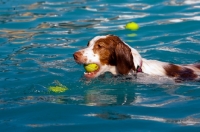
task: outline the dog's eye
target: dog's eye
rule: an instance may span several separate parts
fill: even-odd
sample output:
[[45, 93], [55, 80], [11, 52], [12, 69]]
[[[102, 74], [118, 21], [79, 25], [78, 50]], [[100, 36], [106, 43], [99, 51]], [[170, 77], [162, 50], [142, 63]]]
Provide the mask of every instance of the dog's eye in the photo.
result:
[[101, 43], [98, 43], [97, 47], [98, 45], [98, 48], [100, 48], [104, 47], [105, 43], [103, 42], [99, 42]]
[[97, 45], [99, 49], [100, 48], [103, 47], [99, 44]]

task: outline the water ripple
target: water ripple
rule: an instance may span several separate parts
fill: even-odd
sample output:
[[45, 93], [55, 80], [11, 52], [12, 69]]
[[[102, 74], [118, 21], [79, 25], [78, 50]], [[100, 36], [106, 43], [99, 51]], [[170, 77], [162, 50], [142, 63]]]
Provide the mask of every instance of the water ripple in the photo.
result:
[[200, 121], [199, 118], [196, 118], [194, 117], [200, 114], [196, 114], [188, 117], [177, 119], [170, 119], [158, 117], [150, 116], [138, 115], [126, 114], [122, 114], [110, 112], [103, 112], [105, 113], [95, 114], [87, 114], [84, 116], [94, 117], [92, 116], [97, 117], [98, 117], [109, 120], [123, 120], [128, 119], [137, 120], [141, 120], [154, 121], [164, 123], [169, 123], [181, 125], [189, 125], [187, 126], [194, 125], [198, 126], [200, 125]]

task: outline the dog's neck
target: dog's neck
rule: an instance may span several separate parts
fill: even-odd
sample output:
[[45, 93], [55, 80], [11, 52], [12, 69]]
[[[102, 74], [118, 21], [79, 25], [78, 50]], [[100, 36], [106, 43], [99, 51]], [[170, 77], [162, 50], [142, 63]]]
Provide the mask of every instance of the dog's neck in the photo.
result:
[[165, 71], [163, 67], [168, 64], [168, 63], [155, 60], [149, 60], [142, 58], [138, 51], [136, 49], [132, 48], [131, 47], [133, 58], [134, 63], [136, 70], [136, 72], [142, 72], [150, 75], [154, 75], [163, 76], [165, 75]]

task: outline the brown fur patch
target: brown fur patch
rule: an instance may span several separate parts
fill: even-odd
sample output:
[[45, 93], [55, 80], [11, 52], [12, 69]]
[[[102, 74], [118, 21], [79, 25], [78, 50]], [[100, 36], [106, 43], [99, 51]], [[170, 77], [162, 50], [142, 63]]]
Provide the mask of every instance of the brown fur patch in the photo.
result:
[[132, 68], [135, 72], [135, 69], [133, 61], [133, 57], [131, 51], [131, 50], [128, 46], [123, 43], [118, 43], [115, 49], [115, 51], [117, 63], [116, 65], [119, 72], [119, 73], [124, 74], [128, 74]]
[[200, 64], [194, 64], [194, 66], [200, 70]]
[[95, 53], [99, 54], [100, 58], [100, 62], [103, 64], [111, 65], [116, 66], [119, 73], [122, 74], [128, 74], [132, 68], [134, 71], [135, 69], [133, 61], [133, 57], [131, 53], [131, 49], [126, 45], [116, 36], [114, 36], [110, 35], [105, 38], [100, 39], [96, 41], [93, 49], [94, 53]]
[[93, 49], [94, 53], [99, 54], [100, 58], [100, 62], [104, 65], [105, 64], [115, 65], [116, 62], [114, 62], [114, 58], [113, 53], [114, 55], [114, 49], [116, 45], [110, 38], [111, 37], [106, 37], [108, 38], [103, 38], [96, 41], [94, 46]]
[[164, 68], [166, 72], [166, 74], [170, 77], [175, 77], [177, 81], [178, 80], [184, 81], [187, 80], [195, 80], [193, 79], [197, 78], [197, 76], [192, 69], [191, 69], [184, 67], [179, 66], [172, 64], [170, 64], [165, 67]]

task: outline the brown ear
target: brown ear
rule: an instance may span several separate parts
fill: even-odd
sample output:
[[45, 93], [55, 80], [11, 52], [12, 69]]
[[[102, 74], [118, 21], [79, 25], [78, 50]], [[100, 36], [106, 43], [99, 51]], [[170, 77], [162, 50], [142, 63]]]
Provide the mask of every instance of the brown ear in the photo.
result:
[[118, 40], [118, 42], [115, 49], [116, 62], [116, 66], [119, 73], [125, 75], [127, 75], [130, 71], [131, 69], [135, 70], [133, 59], [132, 52], [131, 54], [131, 49], [125, 44], [120, 40], [120, 43]]

